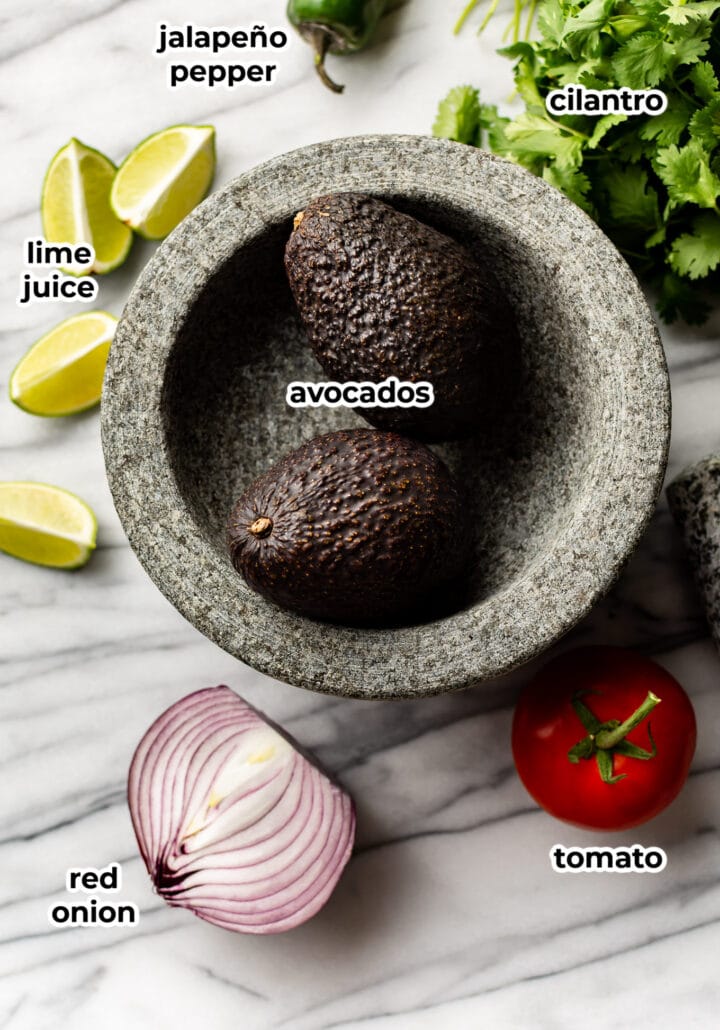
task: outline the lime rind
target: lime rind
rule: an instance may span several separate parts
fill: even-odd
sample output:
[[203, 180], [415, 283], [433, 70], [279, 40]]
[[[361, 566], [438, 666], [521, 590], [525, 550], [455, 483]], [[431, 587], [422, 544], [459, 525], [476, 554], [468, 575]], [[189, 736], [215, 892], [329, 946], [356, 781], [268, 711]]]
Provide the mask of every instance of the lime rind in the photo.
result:
[[[16, 538], [15, 550], [8, 549], [0, 543], [0, 552], [16, 560], [44, 567], [70, 571], [83, 567], [89, 560], [96, 546], [89, 545], [68, 536], [61, 537], [38, 528], [0, 518], [0, 541], [2, 541], [4, 528], [12, 530]], [[52, 559], [48, 557], [57, 547], [60, 540], [68, 557], [64, 560]]]
[[[216, 165], [215, 128], [210, 125], [193, 125], [181, 123], [156, 132], [142, 140], [123, 161], [118, 170], [110, 194], [110, 204], [116, 217], [144, 239], [153, 240], [165, 238], [201, 201], [207, 194], [213, 181]], [[123, 203], [120, 196], [125, 181], [137, 163], [158, 140], [169, 137], [174, 133], [196, 136], [196, 142], [187, 148], [183, 160], [172, 167], [170, 172], [147, 190], [141, 205], [138, 200], [132, 204]], [[167, 204], [183, 175], [201, 155], [206, 151], [207, 169], [200, 189], [193, 189], [189, 202], [179, 205], [181, 213], [167, 224], [153, 230], [150, 226], [158, 223], [153, 213]]]
[[128, 236], [125, 248], [121, 251], [119, 251], [117, 257], [113, 260], [104, 262], [100, 261], [96, 258], [93, 268], [94, 272], [99, 275], [105, 275], [113, 271], [123, 265], [127, 259], [134, 240], [132, 230]]

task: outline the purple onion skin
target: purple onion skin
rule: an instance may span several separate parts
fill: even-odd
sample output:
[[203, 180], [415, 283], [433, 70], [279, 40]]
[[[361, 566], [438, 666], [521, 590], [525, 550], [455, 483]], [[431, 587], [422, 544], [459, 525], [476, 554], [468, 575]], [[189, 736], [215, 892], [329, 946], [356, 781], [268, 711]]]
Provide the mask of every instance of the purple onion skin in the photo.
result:
[[294, 740], [226, 686], [200, 690], [176, 702], [154, 722], [141, 741], [132, 760], [128, 782], [128, 803], [138, 846], [157, 893], [171, 906], [187, 908], [200, 918], [235, 932], [259, 934], [279, 933], [300, 925], [317, 913], [332, 893], [352, 852], [355, 834], [355, 810], [350, 796], [303, 753]]

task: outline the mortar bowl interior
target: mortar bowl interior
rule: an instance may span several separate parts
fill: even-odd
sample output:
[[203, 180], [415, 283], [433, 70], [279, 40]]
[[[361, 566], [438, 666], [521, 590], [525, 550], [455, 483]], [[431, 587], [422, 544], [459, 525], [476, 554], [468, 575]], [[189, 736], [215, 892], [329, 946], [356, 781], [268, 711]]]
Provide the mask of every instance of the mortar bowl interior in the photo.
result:
[[[616, 578], [652, 513], [667, 458], [669, 403], [667, 372], [657, 330], [633, 276], [613, 246], [587, 217], [551, 187], [515, 166], [470, 148], [418, 137], [360, 137], [297, 150], [236, 179], [201, 205], [161, 247], [135, 286], [111, 349], [103, 400], [103, 441], [110, 484], [124, 528], [144, 567], [173, 604], [208, 637], [246, 663], [292, 684], [355, 697], [418, 696], [471, 685], [516, 667], [550, 645], [588, 611]], [[514, 309], [522, 341], [522, 371], [517, 398], [487, 434], [434, 447], [464, 484], [474, 531], [470, 586], [451, 615], [389, 629], [361, 629], [324, 624], [283, 610], [251, 591], [230, 564], [225, 541], [227, 514], [240, 493], [279, 458], [317, 433], [368, 423], [346, 408], [291, 409], [284, 400], [288, 382], [326, 378], [310, 352], [284, 273], [283, 252], [295, 213], [314, 196], [347, 189], [373, 194], [462, 241], [480, 262], [489, 262]]]

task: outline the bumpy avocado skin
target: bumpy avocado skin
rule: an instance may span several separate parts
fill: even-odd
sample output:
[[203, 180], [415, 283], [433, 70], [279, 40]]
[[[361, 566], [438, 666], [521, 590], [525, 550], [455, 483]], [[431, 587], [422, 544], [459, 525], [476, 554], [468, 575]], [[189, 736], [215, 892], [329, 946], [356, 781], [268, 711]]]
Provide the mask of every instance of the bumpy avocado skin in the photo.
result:
[[430, 441], [466, 437], [488, 429], [510, 400], [517, 375], [519, 344], [513, 313], [490, 269], [479, 265], [461, 244], [376, 198], [348, 192], [316, 198], [299, 214], [285, 251], [285, 265], [290, 285], [314, 353], [325, 373], [334, 380], [378, 382], [392, 376], [414, 382], [427, 379], [434, 387], [435, 401], [431, 408], [357, 408], [370, 423]]
[[469, 537], [465, 507], [459, 489], [444, 463], [424, 445], [393, 433], [364, 428], [338, 431], [313, 438], [258, 478], [235, 503], [228, 524], [228, 546], [233, 563], [250, 587], [277, 604], [313, 618], [352, 625], [394, 624], [424, 617], [462, 601], [461, 575], [468, 565]]

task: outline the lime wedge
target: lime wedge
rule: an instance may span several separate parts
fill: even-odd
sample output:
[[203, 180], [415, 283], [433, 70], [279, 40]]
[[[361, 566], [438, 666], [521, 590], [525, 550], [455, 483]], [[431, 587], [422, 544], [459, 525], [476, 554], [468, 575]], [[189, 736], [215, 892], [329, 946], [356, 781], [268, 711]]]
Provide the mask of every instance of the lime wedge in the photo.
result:
[[109, 313], [102, 311], [90, 311], [71, 317], [61, 322], [34, 344], [17, 365], [10, 379], [10, 398], [19, 407], [29, 413], [45, 416], [63, 416], [75, 414], [94, 406], [100, 401], [104, 371], [110, 346], [118, 320]]
[[148, 239], [161, 239], [168, 235], [177, 225], [202, 199], [209, 189], [215, 169], [215, 129], [211, 126], [177, 125], [154, 134], [142, 142], [132, 151], [119, 168], [112, 187], [110, 201], [117, 218]]
[[0, 550], [18, 558], [41, 565], [67, 569], [78, 568], [86, 563], [95, 547], [97, 530], [97, 521], [91, 509], [75, 495], [57, 487], [35, 482], [1, 482], [0, 487]]
[[95, 261], [92, 267], [82, 266], [68, 266], [62, 270], [73, 274], [106, 273], [119, 266], [126, 258], [132, 243], [132, 232], [115, 217], [110, 206], [109, 196], [116, 169], [113, 163], [104, 155], [73, 138], [68, 144], [59, 150], [50, 163], [43, 185], [41, 211], [44, 237], [50, 243], [91, 244], [95, 251]]

